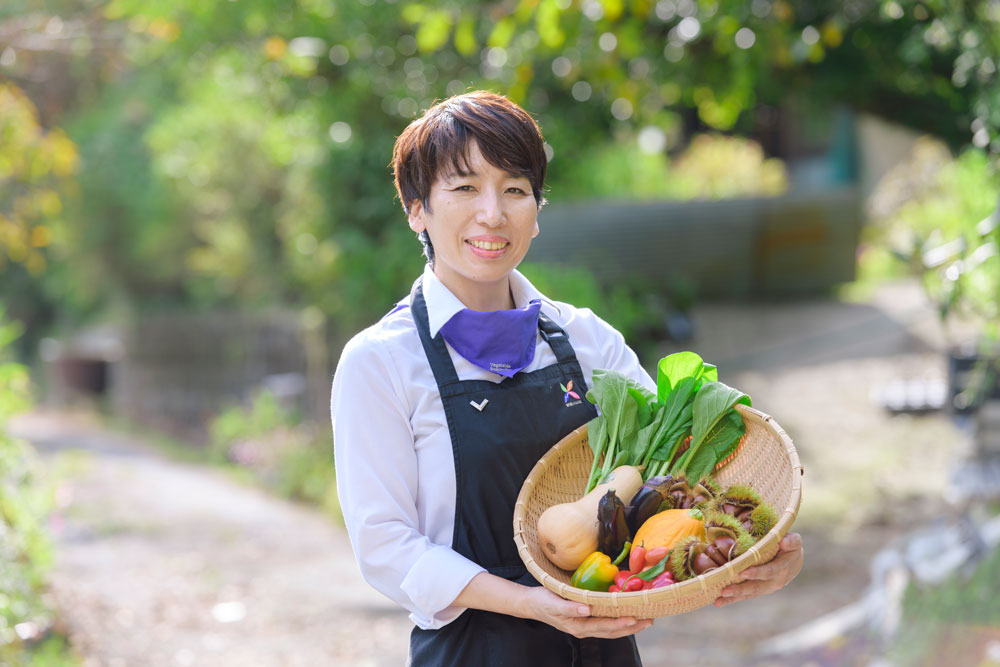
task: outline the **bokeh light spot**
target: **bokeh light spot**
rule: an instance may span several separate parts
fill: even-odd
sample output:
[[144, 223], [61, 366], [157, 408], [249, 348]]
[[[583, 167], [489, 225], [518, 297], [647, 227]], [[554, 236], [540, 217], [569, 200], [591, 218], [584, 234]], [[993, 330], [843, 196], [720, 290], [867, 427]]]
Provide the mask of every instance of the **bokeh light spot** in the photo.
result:
[[622, 121], [629, 119], [633, 113], [633, 105], [627, 98], [617, 98], [612, 103], [611, 108], [611, 112], [614, 117], [619, 120]]
[[655, 126], [645, 126], [639, 133], [637, 137], [638, 145], [641, 151], [651, 154], [655, 154], [661, 152], [666, 148], [667, 142], [667, 137], [663, 130]]
[[749, 49], [755, 42], [755, 34], [751, 29], [744, 27], [737, 31], [734, 38], [737, 46], [742, 49]]
[[329, 135], [334, 142], [339, 143], [344, 143], [350, 140], [352, 134], [352, 130], [349, 124], [343, 121], [337, 121], [332, 124], [329, 129]]
[[572, 63], [568, 57], [561, 56], [554, 59], [552, 63], [552, 71], [556, 76], [563, 77], [568, 76], [572, 69]]

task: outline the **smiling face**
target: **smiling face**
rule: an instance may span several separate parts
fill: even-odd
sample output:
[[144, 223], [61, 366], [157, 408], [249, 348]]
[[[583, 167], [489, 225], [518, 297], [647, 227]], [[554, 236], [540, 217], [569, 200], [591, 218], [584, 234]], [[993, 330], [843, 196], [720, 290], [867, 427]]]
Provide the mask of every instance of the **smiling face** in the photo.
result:
[[489, 163], [483, 156], [476, 142], [469, 142], [463, 173], [442, 170], [432, 184], [426, 207], [418, 198], [410, 202], [408, 219], [411, 229], [418, 233], [426, 230], [434, 247], [434, 274], [468, 307], [477, 310], [495, 310], [513, 308], [509, 287], [509, 276], [526, 255], [532, 239], [538, 234], [537, 216], [538, 206], [529, 180], [526, 176], [509, 173]]

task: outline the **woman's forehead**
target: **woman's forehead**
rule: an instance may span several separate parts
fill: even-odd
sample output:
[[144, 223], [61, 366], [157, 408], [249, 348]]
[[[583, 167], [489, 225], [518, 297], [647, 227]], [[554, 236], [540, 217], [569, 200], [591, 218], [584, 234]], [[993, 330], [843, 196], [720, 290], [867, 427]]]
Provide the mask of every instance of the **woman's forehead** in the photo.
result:
[[514, 172], [493, 164], [487, 160], [474, 139], [470, 139], [462, 150], [442, 161], [439, 171], [439, 179], [448, 180], [458, 177], [481, 175], [491, 170], [496, 170], [511, 178], [527, 178], [524, 174]]

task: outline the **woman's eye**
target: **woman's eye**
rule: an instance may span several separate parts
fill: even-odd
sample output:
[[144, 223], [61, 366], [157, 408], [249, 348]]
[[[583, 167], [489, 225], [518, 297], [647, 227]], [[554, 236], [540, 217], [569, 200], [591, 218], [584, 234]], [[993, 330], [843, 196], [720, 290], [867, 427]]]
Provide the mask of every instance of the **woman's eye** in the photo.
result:
[[461, 185], [454, 189], [457, 191], [470, 192], [474, 190], [473, 186], [469, 185]]
[[521, 195], [526, 194], [524, 190], [522, 188], [518, 187], [512, 187], [508, 188], [508, 192], [510, 192], [514, 194], [519, 194]]

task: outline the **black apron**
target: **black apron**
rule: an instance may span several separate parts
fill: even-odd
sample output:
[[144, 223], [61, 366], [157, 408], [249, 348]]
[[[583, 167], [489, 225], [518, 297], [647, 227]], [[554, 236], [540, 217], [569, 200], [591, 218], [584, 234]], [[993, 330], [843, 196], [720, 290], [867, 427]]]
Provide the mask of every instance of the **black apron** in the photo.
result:
[[[442, 335], [430, 338], [426, 305], [419, 279], [411, 295], [412, 315], [439, 388], [452, 442], [456, 479], [456, 513], [452, 548], [494, 574], [524, 585], [539, 585], [527, 571], [513, 541], [513, 508], [521, 487], [532, 467], [551, 446], [596, 415], [594, 406], [582, 398], [588, 388], [572, 347], [564, 331], [550, 319], [539, 313], [539, 329], [557, 358], [556, 364], [531, 372], [521, 372], [498, 383], [486, 380], [459, 381]], [[457, 619], [437, 630], [412, 629], [410, 644], [410, 664], [414, 667], [587, 667], [600, 665], [622, 667], [641, 664], [633, 636], [611, 640], [591, 638], [581, 640], [538, 621], [467, 608]], [[561, 390], [571, 380], [578, 399]]]

